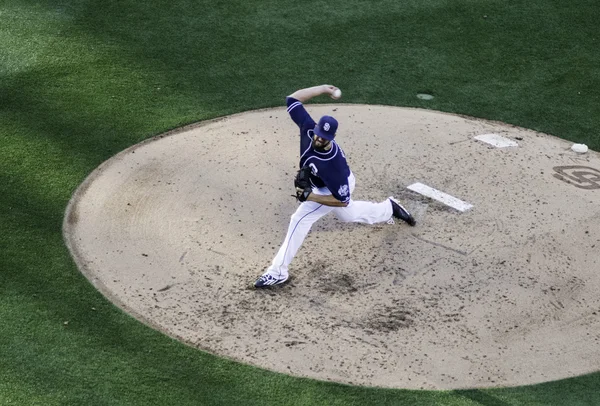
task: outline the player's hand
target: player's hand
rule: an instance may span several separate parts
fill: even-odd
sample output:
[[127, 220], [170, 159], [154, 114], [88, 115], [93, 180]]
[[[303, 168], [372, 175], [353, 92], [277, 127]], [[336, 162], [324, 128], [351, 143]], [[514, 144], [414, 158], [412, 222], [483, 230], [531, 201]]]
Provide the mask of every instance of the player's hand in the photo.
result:
[[323, 86], [323, 93], [325, 93], [331, 96], [333, 93], [333, 92], [338, 88], [332, 85], [328, 85], [326, 84], [324, 85]]
[[342, 94], [340, 89], [338, 87], [329, 85], [323, 85], [326, 86], [327, 93], [328, 93], [330, 98], [334, 100], [338, 100], [340, 99]]
[[310, 188], [306, 188], [304, 189], [296, 187], [296, 196], [295, 196], [298, 201], [303, 202], [307, 200], [309, 196], [312, 192], [312, 189]]

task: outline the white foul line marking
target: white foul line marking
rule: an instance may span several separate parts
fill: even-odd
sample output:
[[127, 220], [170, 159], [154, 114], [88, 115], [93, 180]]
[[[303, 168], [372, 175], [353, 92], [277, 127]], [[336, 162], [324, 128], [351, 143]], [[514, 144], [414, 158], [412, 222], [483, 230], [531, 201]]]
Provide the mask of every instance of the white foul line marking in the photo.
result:
[[420, 194], [438, 201], [451, 207], [459, 211], [463, 212], [470, 209], [474, 206], [450, 195], [428, 186], [421, 183], [415, 183], [407, 187], [407, 188]]
[[492, 134], [485, 134], [474, 137], [475, 139], [489, 144], [493, 146], [498, 148], [513, 147], [517, 147], [518, 143], [514, 141], [496, 134], [490, 133]]

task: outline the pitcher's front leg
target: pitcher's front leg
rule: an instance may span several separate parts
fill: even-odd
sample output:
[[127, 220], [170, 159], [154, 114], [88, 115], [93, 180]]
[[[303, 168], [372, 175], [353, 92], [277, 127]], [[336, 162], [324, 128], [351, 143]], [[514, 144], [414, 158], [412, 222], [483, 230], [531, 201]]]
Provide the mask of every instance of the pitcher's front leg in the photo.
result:
[[289, 278], [288, 268], [311, 228], [314, 223], [320, 218], [331, 211], [334, 208], [326, 206], [313, 202], [308, 201], [302, 203], [291, 217], [286, 236], [283, 243], [268, 269], [255, 283], [255, 287], [264, 287], [279, 284], [284, 282]]

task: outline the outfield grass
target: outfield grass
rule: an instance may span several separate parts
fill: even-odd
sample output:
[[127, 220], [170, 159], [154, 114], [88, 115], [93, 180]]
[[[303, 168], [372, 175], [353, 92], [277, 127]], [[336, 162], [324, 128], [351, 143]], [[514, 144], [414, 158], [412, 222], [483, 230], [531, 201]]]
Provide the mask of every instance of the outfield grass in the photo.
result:
[[[182, 345], [140, 324], [105, 300], [76, 269], [63, 242], [61, 231], [63, 214], [72, 192], [96, 166], [121, 150], [151, 136], [188, 123], [251, 109], [282, 105], [284, 96], [301, 87], [330, 82], [344, 89], [344, 102], [421, 107], [504, 121], [559, 136], [600, 150], [597, 122], [600, 117], [600, 35], [597, 26], [600, 4], [595, 0], [526, 0], [504, 1], [471, 0], [285, 1], [161, 0], [152, 2], [93, 0], [54, 1], [4, 0], [0, 5], [0, 405], [458, 405], [600, 405], [600, 374], [520, 388], [445, 392], [389, 390], [344, 386], [289, 377], [230, 362]], [[435, 95], [431, 102], [415, 98], [420, 91]]]

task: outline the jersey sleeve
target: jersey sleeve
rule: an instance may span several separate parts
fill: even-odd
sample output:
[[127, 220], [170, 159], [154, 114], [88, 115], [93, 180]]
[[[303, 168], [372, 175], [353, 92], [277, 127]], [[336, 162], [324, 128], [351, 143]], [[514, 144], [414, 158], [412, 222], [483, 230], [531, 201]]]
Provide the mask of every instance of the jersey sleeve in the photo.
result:
[[306, 110], [301, 102], [296, 99], [291, 97], [287, 97], [286, 100], [287, 107], [287, 111], [291, 118], [296, 124], [300, 129], [302, 133], [309, 129], [312, 129], [316, 126], [314, 121]]
[[351, 195], [348, 179], [348, 177], [344, 168], [336, 168], [336, 170], [330, 170], [322, 174], [321, 178], [334, 197], [338, 200], [343, 203], [347, 203], [350, 201]]

